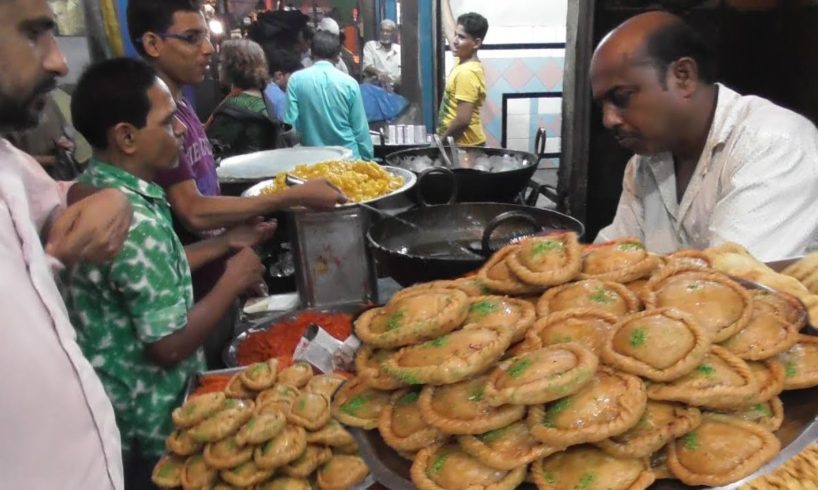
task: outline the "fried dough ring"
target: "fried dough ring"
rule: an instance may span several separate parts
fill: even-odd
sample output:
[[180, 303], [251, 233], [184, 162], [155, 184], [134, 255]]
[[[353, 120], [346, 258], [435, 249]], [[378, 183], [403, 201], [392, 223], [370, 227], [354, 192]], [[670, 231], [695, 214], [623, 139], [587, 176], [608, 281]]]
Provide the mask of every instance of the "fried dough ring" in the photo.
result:
[[306, 437], [306, 432], [303, 427], [292, 425], [288, 425], [277, 436], [263, 444], [255, 448], [253, 457], [254, 461], [259, 468], [268, 469], [273, 469], [287, 464], [296, 459], [305, 451], [307, 446]]
[[[527, 284], [515, 275], [508, 265], [507, 258], [520, 247], [520, 243], [516, 243], [505, 246], [495, 253], [478, 272], [478, 279], [493, 292], [514, 295], [523, 295], [535, 293], [543, 290], [545, 288]], [[509, 276], [506, 278], [500, 279], [491, 277], [492, 273], [498, 271], [501, 276]]]
[[[499, 296], [483, 295], [485, 296], [473, 297], [470, 304], [469, 314], [464, 322], [464, 328], [484, 326], [498, 326], [509, 329], [512, 333], [511, 343], [514, 343], [524, 339], [527, 330], [532, 326], [536, 319], [536, 314], [534, 306], [527, 300], [516, 298]], [[520, 313], [519, 318], [510, 325], [506, 322], [490, 316], [497, 307], [498, 302], [513, 306], [518, 309]], [[487, 312], [484, 310], [492, 310]]]
[[509, 426], [476, 436], [466, 435], [457, 437], [458, 443], [463, 451], [484, 464], [493, 468], [509, 471], [550, 455], [562, 449], [547, 446], [534, 439], [524, 421], [518, 421]]
[[[546, 347], [538, 350], [525, 353], [503, 361], [490, 373], [485, 392], [488, 403], [493, 406], [500, 406], [505, 404], [526, 405], [533, 405], [545, 403], [573, 394], [591, 380], [598, 366], [598, 359], [590, 350], [578, 343], [565, 343]], [[573, 366], [563, 371], [557, 371], [562, 367], [557, 365], [561, 361], [567, 361], [565, 354], [573, 357], [574, 362]]]
[[[703, 361], [711, 345], [708, 334], [695, 320], [692, 316], [679, 310], [668, 308], [661, 308], [647, 310], [627, 316], [614, 325], [610, 334], [602, 346], [601, 358], [607, 364], [623, 371], [643, 377], [653, 381], [668, 381], [676, 379], [690, 372]], [[616, 345], [620, 332], [639, 320], [657, 315], [684, 325], [693, 338], [693, 344], [683, 357], [679, 358], [672, 364], [664, 368], [656, 367], [644, 360], [624, 354], [618, 351]], [[649, 345], [644, 345], [652, 336], [649, 330], [637, 329], [631, 332], [631, 339], [627, 344], [635, 350], [639, 350], [643, 347], [649, 351], [643, 354], [650, 355], [656, 354]], [[657, 349], [666, 351], [663, 347], [673, 347], [661, 345]], [[635, 337], [639, 333], [643, 334]]]
[[[625, 237], [616, 240], [601, 244], [591, 246], [586, 248], [583, 254], [583, 266], [581, 274], [578, 276], [582, 279], [596, 279], [606, 281], [618, 282], [623, 284], [648, 276], [656, 269], [659, 264], [659, 259], [654, 255], [647, 252], [639, 239], [634, 237]], [[623, 267], [600, 271], [602, 272], [589, 271], [589, 257], [605, 248], [611, 248], [616, 247], [619, 249], [630, 246], [635, 247], [622, 250], [636, 250], [637, 248], [643, 252], [640, 255], [640, 260], [631, 263]]]
[[539, 405], [530, 408], [527, 419], [529, 429], [535, 438], [549, 446], [564, 447], [589, 442], [597, 442], [623, 433], [635, 426], [645, 409], [647, 401], [647, 396], [642, 380], [629, 374], [614, 371], [606, 367], [600, 367], [595, 375], [595, 379], [618, 378], [625, 387], [621, 395], [614, 400], [607, 395], [601, 399], [608, 403], [615, 403], [618, 409], [618, 414], [614, 419], [603, 423], [584, 423], [567, 428], [555, 426], [552, 417], [571, 407], [578, 397], [593, 395], [598, 390], [597, 383], [593, 381], [571, 396], [559, 400], [549, 406]]
[[[448, 490], [450, 489], [439, 485], [429, 476], [429, 472], [439, 474], [445, 470], [445, 464], [452, 454], [468, 460], [473, 460], [476, 464], [481, 464], [456, 446], [439, 444], [418, 451], [411, 468], [411, 479], [419, 490]], [[482, 485], [469, 485], [465, 490], [513, 490], [525, 480], [527, 466], [521, 466], [508, 472], [499, 482]], [[438, 455], [438, 452], [445, 449], [448, 453]]]
[[[418, 404], [420, 388], [404, 389], [391, 394], [390, 402], [381, 412], [378, 423], [378, 429], [385, 443], [397, 451], [414, 452], [434, 444], [442, 442], [447, 438], [441, 432], [428, 424], [423, 428], [412, 431], [408, 436], [400, 436], [394, 429], [395, 418], [405, 421], [421, 417]], [[416, 410], [417, 414], [410, 416], [405, 413], [410, 410]]]
[[[507, 256], [506, 263], [512, 273], [526, 283], [537, 286], [555, 286], [571, 280], [578, 275], [582, 266], [582, 252], [575, 232], [561, 232], [542, 237], [536, 237], [523, 241], [515, 251]], [[550, 254], [555, 250], [563, 256], [558, 268], [553, 268], [548, 264], [537, 263], [537, 257], [543, 254]]]
[[779, 359], [784, 363], [785, 369], [785, 375], [784, 390], [789, 390], [800, 389], [818, 386], [818, 337], [805, 335], [800, 335], [797, 343], [787, 351], [779, 355]]
[[[536, 313], [538, 318], [542, 318], [559, 311], [576, 308], [594, 308], [618, 316], [638, 311], [641, 305], [640, 301], [634, 293], [624, 285], [616, 282], [593, 279], [586, 279], [580, 281], [572, 282], [548, 289], [538, 300], [536, 306]], [[560, 294], [575, 288], [579, 288], [587, 285], [598, 286], [594, 294], [588, 297], [588, 301], [566, 308], [554, 309], [551, 304]], [[621, 300], [625, 308], [624, 312], [618, 313], [604, 306], [616, 301]], [[617, 297], [612, 298], [610, 292]]]

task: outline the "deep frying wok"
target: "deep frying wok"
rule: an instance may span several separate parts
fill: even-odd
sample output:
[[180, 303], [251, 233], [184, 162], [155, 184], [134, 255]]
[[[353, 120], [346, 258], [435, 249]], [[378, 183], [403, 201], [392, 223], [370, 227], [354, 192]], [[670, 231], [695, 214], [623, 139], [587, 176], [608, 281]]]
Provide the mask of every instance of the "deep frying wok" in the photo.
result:
[[[371, 226], [367, 234], [367, 238], [377, 262], [380, 274], [389, 276], [405, 287], [418, 282], [454, 278], [473, 271], [483, 265], [491, 254], [512, 239], [531, 234], [562, 230], [574, 231], [581, 236], [584, 231], [583, 225], [574, 218], [552, 210], [502, 203], [457, 203], [416, 208], [396, 215], [402, 220], [408, 221], [423, 231], [419, 231], [393, 218], [382, 219]], [[468, 254], [462, 252], [461, 247], [467, 248], [474, 253]]]

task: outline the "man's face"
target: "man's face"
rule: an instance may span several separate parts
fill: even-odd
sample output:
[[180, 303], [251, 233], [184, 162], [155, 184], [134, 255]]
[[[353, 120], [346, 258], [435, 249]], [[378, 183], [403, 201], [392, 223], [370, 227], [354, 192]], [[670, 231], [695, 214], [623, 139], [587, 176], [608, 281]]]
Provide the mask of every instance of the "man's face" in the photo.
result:
[[54, 19], [46, 0], [0, 0], [0, 129], [9, 130], [19, 130], [35, 126], [38, 122], [40, 114], [45, 105], [47, 95], [56, 85], [57, 77], [67, 75], [68, 68], [53, 34]]
[[452, 46], [453, 54], [460, 59], [466, 59], [471, 58], [476, 50], [480, 47], [482, 40], [478, 38], [474, 38], [465, 31], [463, 25], [457, 24], [455, 32], [454, 41]]
[[682, 101], [675, 93], [670, 75], [665, 80], [667, 86], [662, 84], [657, 69], [646, 61], [641, 62], [616, 54], [611, 54], [603, 50], [595, 54], [592, 60], [590, 76], [594, 101], [601, 106], [604, 126], [611, 131], [619, 144], [629, 150], [642, 155], [650, 155], [668, 151], [676, 133]]
[[276, 71], [273, 76], [273, 81], [281, 90], [286, 92], [287, 88], [288, 82], [292, 74], [293, 73], [285, 73], [280, 71]]
[[204, 18], [199, 12], [178, 11], [173, 16], [173, 22], [165, 33], [155, 33], [159, 38], [157, 42], [157, 55], [154, 61], [158, 69], [179, 85], [200, 83], [204, 80], [214, 48], [210, 41], [208, 28]]
[[170, 169], [177, 166], [182, 144], [182, 137], [187, 129], [176, 116], [177, 106], [165, 82], [157, 78], [155, 83], [150, 88], [147, 93], [151, 108], [147, 116], [145, 126], [136, 131], [135, 144], [138, 160], [146, 165], [153, 172]]
[[396, 30], [390, 25], [381, 25], [380, 40], [381, 44], [385, 46], [389, 46], [393, 41], [393, 37]]

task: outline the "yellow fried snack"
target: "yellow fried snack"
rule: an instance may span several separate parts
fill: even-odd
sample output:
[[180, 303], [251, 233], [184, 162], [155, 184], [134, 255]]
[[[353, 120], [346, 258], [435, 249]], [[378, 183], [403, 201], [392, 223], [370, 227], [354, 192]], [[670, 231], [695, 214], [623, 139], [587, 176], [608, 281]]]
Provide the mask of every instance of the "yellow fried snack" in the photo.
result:
[[470, 489], [493, 490], [513, 490], [525, 480], [527, 466], [523, 465], [510, 471], [499, 470], [489, 467], [470, 456], [455, 444], [447, 444], [428, 447], [421, 450], [415, 458], [411, 468], [411, 480], [419, 490], [441, 490]]
[[390, 393], [369, 388], [360, 378], [353, 378], [346, 382], [337, 392], [332, 402], [331, 412], [334, 417], [344, 424], [369, 430], [377, 427], [380, 414], [383, 409], [389, 402]]
[[584, 250], [581, 278], [626, 283], [648, 276], [655, 270], [659, 263], [657, 257], [648, 253], [639, 239], [634, 237], [627, 237], [605, 243], [588, 246]]
[[368, 201], [395, 191], [403, 186], [404, 182], [402, 177], [393, 175], [374, 162], [360, 161], [334, 161], [330, 160], [309, 165], [299, 165], [287, 172], [279, 173], [272, 184], [262, 190], [262, 194], [272, 194], [286, 189], [286, 174], [305, 180], [310, 180], [324, 178], [344, 193], [347, 198], [355, 202]]
[[237, 443], [235, 436], [230, 436], [217, 442], [207, 444], [203, 454], [205, 462], [211, 467], [218, 470], [233, 468], [253, 458], [253, 447], [248, 446], [242, 447]]
[[254, 363], [241, 372], [239, 376], [244, 386], [252, 390], [260, 391], [268, 388], [275, 384], [278, 371], [278, 359], [272, 358], [265, 362]]
[[462, 325], [467, 315], [470, 302], [466, 293], [456, 289], [426, 289], [404, 294], [381, 308], [376, 308], [366, 311], [356, 319], [354, 328], [357, 336], [363, 341], [373, 346], [383, 348], [391, 348], [409, 345], [425, 340], [429, 340], [444, 335]]
[[636, 295], [625, 286], [619, 283], [594, 279], [588, 279], [566, 284], [548, 289], [538, 300], [536, 310], [538, 318], [542, 318], [551, 313], [574, 308], [593, 308], [620, 317], [639, 310], [640, 302]]
[[299, 361], [294, 363], [290, 366], [279, 372], [277, 380], [278, 384], [291, 386], [297, 388], [301, 388], [307, 385], [307, 383], [313, 378], [313, 368], [308, 362]]
[[396, 349], [376, 349], [367, 345], [363, 345], [358, 350], [356, 354], [355, 361], [356, 371], [359, 378], [368, 386], [375, 389], [387, 391], [398, 389], [406, 385], [385, 373], [382, 368], [383, 362], [397, 351]]
[[533, 406], [528, 412], [527, 423], [530, 431], [536, 439], [549, 446], [564, 447], [589, 442], [597, 442], [626, 432], [637, 424], [646, 407], [647, 397], [642, 379], [601, 366], [591, 381], [574, 394], [542, 406]]
[[762, 403], [756, 404], [743, 410], [733, 412], [728, 414], [749, 422], [755, 423], [771, 431], [777, 431], [781, 426], [784, 419], [784, 410], [783, 403], [780, 398], [775, 397], [770, 400]]
[[198, 454], [188, 458], [184, 465], [181, 476], [181, 484], [185, 489], [190, 488], [200, 488], [205, 487], [215, 482], [218, 477], [217, 470], [207, 465], [202, 455]]
[[202, 444], [194, 439], [187, 431], [178, 429], [169, 435], [166, 441], [166, 448], [172, 453], [179, 456], [189, 456], [200, 451], [202, 447]]
[[785, 365], [777, 359], [773, 358], [760, 362], [746, 362], [749, 367], [758, 386], [759, 390], [753, 402], [761, 403], [766, 402], [777, 396], [784, 390], [785, 376]]
[[215, 392], [189, 398], [181, 407], [174, 409], [171, 415], [175, 425], [180, 428], [190, 428], [216, 412], [221, 409], [225, 399], [225, 394], [221, 392]]
[[470, 435], [458, 436], [457, 440], [462, 450], [482, 463], [490, 467], [502, 470], [511, 470], [528, 464], [535, 460], [543, 458], [561, 450], [560, 448], [555, 448], [544, 445], [532, 437], [525, 422], [518, 421], [506, 427], [475, 436]]
[[532, 285], [525, 282], [514, 274], [508, 264], [508, 259], [510, 255], [517, 252], [521, 244], [517, 243], [507, 245], [494, 254], [484, 265], [478, 272], [478, 277], [479, 281], [492, 291], [499, 293], [519, 295], [536, 293], [542, 291], [545, 287]]
[[287, 464], [293, 461], [303, 454], [307, 447], [306, 436], [306, 431], [301, 426], [288, 425], [276, 436], [262, 445], [255, 448], [253, 457], [254, 461], [258, 467], [266, 469], [273, 469]]
[[158, 461], [153, 470], [151, 478], [156, 485], [162, 488], [172, 488], [179, 487], [182, 482], [182, 473], [186, 460], [177, 456], [166, 455]]
[[771, 291], [764, 289], [757, 289], [752, 291], [754, 300], [754, 307], [756, 311], [768, 313], [779, 317], [792, 324], [796, 330], [802, 330], [806, 324], [808, 314], [805, 306], [798, 298], [790, 294], [779, 291]]
[[515, 343], [523, 339], [527, 331], [533, 324], [536, 319], [535, 307], [528, 301], [521, 299], [497, 296], [482, 295], [472, 298], [469, 309], [469, 313], [464, 322], [464, 328], [481, 327], [500, 327], [511, 330], [512, 334], [511, 342]]
[[338, 447], [344, 447], [355, 444], [353, 437], [337, 420], [331, 419], [325, 426], [314, 432], [307, 432], [307, 443], [311, 444]]
[[746, 326], [736, 334], [722, 342], [721, 345], [742, 359], [750, 361], [758, 361], [770, 358], [789, 349], [799, 340], [799, 327], [795, 324], [788, 321], [782, 316], [763, 307], [758, 309], [754, 302], [753, 312], [750, 320]]
[[297, 458], [282, 468], [282, 472], [287, 476], [296, 477], [307, 478], [318, 468], [330, 460], [333, 455], [331, 449], [319, 446], [308, 445], [305, 451]]
[[667, 464], [672, 473], [685, 484], [716, 486], [725, 485], [741, 479], [749, 475], [772, 459], [780, 450], [780, 442], [770, 431], [756, 424], [725, 415], [706, 414], [700, 426], [669, 445]]
[[242, 381], [242, 371], [233, 375], [225, 388], [224, 393], [228, 398], [245, 399], [252, 399], [256, 397], [256, 392], [248, 388]]
[[672, 308], [658, 308], [640, 312], [625, 317], [612, 327], [612, 332], [603, 344], [602, 351], [602, 360], [609, 365], [626, 372], [644, 377], [653, 381], [668, 381], [676, 379], [690, 372], [703, 361], [711, 346], [709, 334], [696, 321], [691, 315]]
[[446, 438], [440, 431], [423, 421], [418, 405], [418, 401], [420, 394], [421, 387], [413, 387], [409, 389], [399, 390], [391, 395], [390, 402], [381, 412], [378, 423], [378, 429], [385, 443], [397, 451], [413, 452], [442, 441]]
[[369, 473], [369, 471], [364, 461], [360, 457], [352, 455], [334, 455], [318, 470], [316, 482], [319, 489], [326, 490], [346, 489], [363, 481]]
[[570, 489], [595, 490], [646, 490], [654, 481], [655, 477], [648, 464], [646, 459], [632, 458], [616, 458], [592, 446], [581, 445], [572, 447], [533, 463], [531, 467], [531, 476], [539, 490], [566, 490]]
[[224, 405], [225, 408], [191, 428], [188, 432], [193, 439], [199, 442], [210, 442], [217, 441], [237, 432], [242, 425], [253, 415], [254, 405], [252, 401], [246, 400], [228, 399]]
[[470, 328], [458, 330], [423, 343], [403, 348], [385, 360], [382, 367], [387, 374], [405, 384], [433, 384], [438, 385], [455, 383], [487, 369], [499, 359], [511, 344], [512, 331], [502, 326], [482, 327], [475, 326]]
[[316, 430], [321, 428], [329, 421], [331, 416], [330, 409], [330, 401], [323, 395], [304, 391], [295, 401], [291, 406], [289, 411], [286, 415], [288, 421], [293, 424], [301, 426], [308, 430]]
[[485, 390], [486, 401], [493, 406], [500, 406], [506, 404], [531, 405], [546, 403], [575, 393], [591, 380], [598, 366], [598, 359], [590, 350], [578, 343], [562, 343], [529, 352], [503, 361], [490, 373]]
[[479, 278], [475, 277], [470, 277], [452, 280], [439, 280], [423, 283], [419, 283], [399, 291], [392, 296], [391, 300], [396, 300], [405, 294], [420, 290], [433, 289], [457, 289], [462, 291], [471, 297], [475, 297], [490, 294], [491, 290], [480, 282]]
[[253, 415], [245, 425], [240, 428], [235, 438], [236, 442], [239, 446], [243, 446], [247, 444], [255, 445], [260, 444], [274, 437], [286, 426], [287, 420], [283, 412], [279, 411], [268, 411]]
[[812, 294], [818, 294], [818, 252], [813, 252], [806, 255], [786, 268], [781, 272], [796, 279], [808, 289]]
[[799, 335], [797, 343], [787, 351], [779, 355], [778, 358], [785, 366], [785, 373], [784, 390], [800, 389], [818, 386], [818, 337], [803, 335]]
[[232, 485], [240, 487], [246, 487], [260, 483], [272, 476], [274, 470], [263, 469], [259, 467], [252, 460], [241, 464], [238, 466], [228, 470], [222, 470], [219, 474], [224, 481]]
[[581, 248], [575, 232], [561, 232], [542, 237], [537, 237], [522, 241], [517, 249], [506, 258], [507, 264], [513, 274], [526, 283], [537, 286], [552, 286], [559, 285], [571, 280], [579, 274], [582, 266]]
[[279, 410], [285, 413], [289, 411], [289, 408], [302, 392], [296, 387], [284, 384], [277, 384], [272, 387], [259, 393], [256, 399], [257, 412], [269, 410]]
[[255, 490], [313, 490], [309, 480], [303, 478], [283, 477], [277, 477], [266, 482], [260, 484], [255, 487]]
[[569, 342], [579, 343], [591, 350], [596, 356], [600, 355], [602, 346], [619, 318], [611, 314], [591, 308], [577, 308], [560, 311], [538, 320], [527, 332], [525, 342], [531, 351], [542, 347]]
[[304, 388], [304, 391], [322, 395], [329, 400], [331, 400], [334, 394], [346, 380], [344, 377], [334, 374], [321, 374], [313, 377]]

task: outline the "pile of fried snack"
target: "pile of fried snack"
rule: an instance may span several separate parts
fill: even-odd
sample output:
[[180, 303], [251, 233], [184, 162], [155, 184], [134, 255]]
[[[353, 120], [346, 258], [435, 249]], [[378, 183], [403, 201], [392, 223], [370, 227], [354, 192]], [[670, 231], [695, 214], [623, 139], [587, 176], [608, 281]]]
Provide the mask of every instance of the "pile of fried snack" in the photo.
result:
[[275, 359], [250, 366], [233, 377], [224, 392], [215, 392], [190, 398], [171, 414], [177, 429], [166, 441], [168, 454], [159, 461], [153, 470], [152, 479], [160, 488], [208, 489], [309, 490], [315, 487], [322, 489], [345, 489], [362, 482], [369, 472], [352, 437], [330, 414], [330, 399], [346, 378], [330, 374], [313, 375], [313, 369], [309, 364], [298, 362], [280, 371]]
[[674, 478], [688, 485], [723, 485], [745, 478], [774, 457], [782, 446], [773, 432], [781, 426], [785, 412], [779, 393], [818, 385], [818, 337], [803, 335], [808, 311], [794, 295], [743, 284], [717, 269], [725, 254], [738, 251], [685, 251], [666, 256], [650, 255], [636, 238], [589, 246], [580, 246], [574, 233], [560, 233], [512, 244], [497, 252], [475, 277], [417, 285], [400, 291], [384, 306], [366, 311], [355, 321], [355, 333], [364, 342], [356, 358], [357, 375], [335, 393], [331, 412], [343, 425], [379, 430], [384, 442], [411, 461], [411, 480], [421, 490], [456, 489], [511, 489], [528, 480], [541, 489], [642, 490], [658, 479]]

